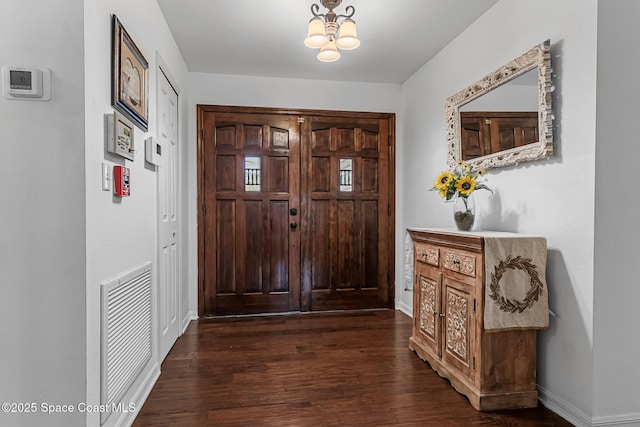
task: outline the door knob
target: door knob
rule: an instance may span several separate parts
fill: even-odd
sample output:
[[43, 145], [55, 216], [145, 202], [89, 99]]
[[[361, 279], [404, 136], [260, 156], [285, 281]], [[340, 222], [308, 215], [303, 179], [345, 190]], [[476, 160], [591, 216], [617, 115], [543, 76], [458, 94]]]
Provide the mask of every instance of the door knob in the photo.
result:
[[294, 230], [297, 228], [297, 224], [295, 221], [290, 223], [290, 227], [293, 231]]
[[297, 213], [297, 208], [291, 208], [290, 211], [290, 215], [292, 216], [296, 216], [298, 212]]

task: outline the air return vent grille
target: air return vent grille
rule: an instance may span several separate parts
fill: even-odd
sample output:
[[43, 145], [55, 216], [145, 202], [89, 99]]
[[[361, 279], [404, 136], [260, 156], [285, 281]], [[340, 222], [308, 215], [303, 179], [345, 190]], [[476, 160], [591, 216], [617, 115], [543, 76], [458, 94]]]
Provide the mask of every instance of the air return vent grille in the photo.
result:
[[101, 303], [102, 319], [101, 402], [107, 409], [102, 415], [102, 423], [110, 414], [112, 409], [117, 405], [136, 379], [151, 357], [152, 352], [151, 327], [151, 264], [149, 263], [106, 283], [102, 284], [102, 299]]

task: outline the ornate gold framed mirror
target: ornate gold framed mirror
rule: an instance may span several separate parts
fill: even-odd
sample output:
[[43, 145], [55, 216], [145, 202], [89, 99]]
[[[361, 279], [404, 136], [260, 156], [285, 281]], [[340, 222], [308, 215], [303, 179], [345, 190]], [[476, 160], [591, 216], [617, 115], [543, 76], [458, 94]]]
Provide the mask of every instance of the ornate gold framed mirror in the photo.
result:
[[446, 104], [448, 156], [447, 162], [450, 168], [462, 159], [476, 168], [496, 168], [549, 157], [553, 154], [552, 115], [551, 106], [551, 79], [550, 42], [547, 40], [477, 82], [448, 98]]

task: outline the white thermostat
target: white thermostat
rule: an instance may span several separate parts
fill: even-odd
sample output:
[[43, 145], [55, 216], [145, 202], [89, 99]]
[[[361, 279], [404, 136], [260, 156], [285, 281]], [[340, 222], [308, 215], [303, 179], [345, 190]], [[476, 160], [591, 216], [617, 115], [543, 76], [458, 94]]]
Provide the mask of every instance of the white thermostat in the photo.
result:
[[151, 136], [145, 139], [145, 159], [150, 163], [156, 166], [160, 166], [161, 162], [162, 152], [162, 144], [156, 140], [157, 139]]
[[2, 84], [3, 94], [6, 99], [21, 100], [48, 101], [51, 97], [51, 75], [49, 69], [43, 69], [20, 67], [2, 66]]

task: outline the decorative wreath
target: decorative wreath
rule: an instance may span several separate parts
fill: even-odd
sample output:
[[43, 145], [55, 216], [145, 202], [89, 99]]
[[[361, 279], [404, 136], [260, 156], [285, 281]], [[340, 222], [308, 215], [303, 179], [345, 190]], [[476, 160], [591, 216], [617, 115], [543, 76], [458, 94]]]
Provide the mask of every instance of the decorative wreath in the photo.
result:
[[[536, 265], [533, 264], [531, 259], [519, 256], [512, 258], [510, 254], [506, 259], [501, 261], [498, 265], [494, 267], [494, 273], [491, 274], [490, 297], [498, 306], [503, 311], [513, 313], [517, 312], [521, 313], [534, 304], [542, 293], [544, 285], [539, 278]], [[523, 301], [505, 298], [501, 293], [499, 282], [507, 269], [513, 269], [524, 270], [530, 277], [530, 287]]]

